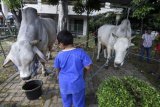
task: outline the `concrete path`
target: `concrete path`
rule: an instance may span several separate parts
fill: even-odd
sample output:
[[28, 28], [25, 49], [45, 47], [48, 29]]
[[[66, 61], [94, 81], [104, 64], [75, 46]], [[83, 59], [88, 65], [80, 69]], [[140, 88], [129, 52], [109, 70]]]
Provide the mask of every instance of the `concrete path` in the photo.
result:
[[[59, 85], [56, 78], [51, 74], [51, 75], [44, 77], [40, 72], [35, 78], [34, 76], [33, 80], [35, 79], [42, 80], [43, 82], [42, 90], [43, 92], [42, 96], [39, 99], [35, 100], [28, 100], [25, 93], [22, 89], [23, 84], [25, 83], [24, 81], [20, 79], [18, 72], [16, 72], [16, 73], [8, 78], [4, 83], [0, 84], [0, 107], [62, 107], [62, 103], [59, 91]], [[85, 99], [89, 101], [86, 101], [86, 107], [99, 107], [93, 101], [94, 98], [95, 100], [95, 96], [89, 94], [92, 93], [93, 93], [93, 87], [91, 87], [92, 83], [92, 82], [91, 82], [86, 86], [89, 87], [86, 91], [87, 91], [89, 97], [88, 97]], [[45, 66], [50, 69], [52, 67], [53, 61], [54, 60], [49, 60], [49, 63]], [[56, 55], [56, 51], [53, 55], [54, 56]]]
[[[59, 91], [59, 86], [56, 79], [53, 75], [50, 75], [45, 77], [39, 73], [36, 78], [35, 76], [33, 79], [38, 79], [43, 81], [43, 85], [42, 90], [43, 88], [43, 93], [41, 97], [39, 99], [35, 100], [28, 100], [25, 93], [22, 90], [22, 85], [25, 83], [19, 78], [19, 74], [17, 73], [16, 73], [10, 77], [10, 78], [0, 85], [0, 107], [62, 107], [62, 103]], [[97, 102], [96, 95], [96, 91], [100, 83], [104, 80], [112, 76], [118, 76], [116, 77], [127, 76], [133, 76], [147, 81], [147, 80], [141, 72], [131, 64], [127, 62], [125, 65], [118, 70], [115, 70], [112, 66], [107, 69], [104, 68], [100, 69], [102, 65], [103, 65], [105, 61], [102, 61], [98, 62], [94, 61], [93, 67], [93, 71], [85, 76], [86, 82], [86, 107], [98, 107]], [[50, 68], [52, 64], [52, 60], [48, 67]]]
[[43, 92], [42, 96], [39, 99], [35, 100], [28, 100], [25, 93], [22, 89], [22, 85], [24, 84], [24, 81], [19, 78], [19, 75], [20, 74], [16, 73], [13, 75], [7, 80], [2, 84], [0, 86], [0, 106], [11, 107], [23, 107], [21, 106], [30, 107], [62, 107], [62, 104], [61, 99], [59, 93], [59, 86], [56, 81], [54, 77], [49, 76], [45, 77], [40, 74], [36, 77], [32, 79], [35, 79], [37, 78], [43, 81], [43, 89], [42, 87]]
[[[43, 75], [39, 74], [35, 77], [34, 76], [33, 80], [39, 79], [37, 80], [42, 80], [43, 82], [42, 90], [43, 92], [42, 96], [39, 99], [35, 100], [28, 100], [25, 93], [22, 89], [22, 87], [25, 82], [19, 78], [19, 76], [18, 72], [17, 72], [8, 79], [3, 83], [0, 86], [0, 107], [62, 107], [62, 103], [59, 91], [59, 86], [56, 79], [53, 75], [51, 75], [44, 77]], [[86, 90], [88, 95], [86, 96], [89, 96], [85, 99], [87, 100], [86, 107], [98, 107], [96, 103], [95, 105], [95, 95], [92, 82], [89, 82], [89, 84], [87, 84], [88, 89]]]

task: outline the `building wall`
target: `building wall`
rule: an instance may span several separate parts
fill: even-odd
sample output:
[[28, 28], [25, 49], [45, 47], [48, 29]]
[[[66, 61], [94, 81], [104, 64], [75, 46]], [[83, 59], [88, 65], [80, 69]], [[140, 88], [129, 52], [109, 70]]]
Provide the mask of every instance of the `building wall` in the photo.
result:
[[[87, 31], [87, 19], [86, 17], [87, 15], [85, 11], [83, 14], [79, 15], [77, 14], [72, 10], [73, 6], [71, 5], [69, 5], [68, 8], [68, 22], [67, 29], [70, 30], [77, 35], [86, 35]], [[57, 22], [58, 24], [58, 14], [59, 8], [56, 4], [55, 6], [46, 4], [42, 4], [41, 1], [43, 0], [37, 0], [37, 4], [25, 4], [25, 7], [24, 8], [28, 7], [32, 7], [36, 9], [37, 9], [38, 12], [41, 16], [41, 14], [46, 15], [52, 15], [56, 18], [54, 18]], [[109, 4], [106, 5], [106, 6], [99, 11], [98, 12], [94, 12], [91, 14], [89, 15], [94, 15], [92, 16], [99, 14], [97, 13], [113, 12], [120, 12], [123, 10], [121, 9], [117, 9], [119, 8], [113, 9], [112, 10], [109, 6]], [[83, 31], [82, 33], [80, 32], [76, 32], [78, 31], [82, 31], [78, 29], [82, 29], [78, 27], [82, 26]], [[77, 21], [75, 21], [79, 19], [79, 20], [83, 20], [81, 24], [79, 22], [77, 25]], [[71, 30], [76, 30], [74, 31]]]
[[[67, 24], [68, 22], [67, 29], [70, 30], [71, 30], [74, 35], [86, 35], [86, 27], [85, 24], [86, 26], [85, 22], [86, 24], [85, 16], [86, 18], [85, 13], [81, 15], [77, 15], [76, 13], [72, 11], [72, 7], [74, 6], [68, 6], [68, 11], [69, 9], [68, 14], [68, 20]], [[58, 11], [59, 11], [57, 6], [48, 5], [46, 4], [41, 4], [38, 0], [38, 4], [26, 4], [24, 8], [31, 7], [35, 8], [39, 14], [40, 15], [43, 17], [51, 16], [52, 15], [51, 19], [52, 18], [55, 19], [58, 25]], [[82, 23], [77, 25], [75, 22], [77, 21], [75, 20], [82, 20]], [[84, 27], [81, 29], [84, 31], [80, 32], [77, 32], [79, 28], [76, 27], [79, 27], [80, 26]]]

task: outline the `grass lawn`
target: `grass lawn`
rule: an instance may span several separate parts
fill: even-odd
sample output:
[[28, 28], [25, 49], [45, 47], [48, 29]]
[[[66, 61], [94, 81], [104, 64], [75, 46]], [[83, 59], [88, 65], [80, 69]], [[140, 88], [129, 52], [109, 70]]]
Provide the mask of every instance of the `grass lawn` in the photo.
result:
[[[5, 58], [1, 48], [0, 49], [0, 84], [4, 82], [7, 78], [16, 72], [14, 67], [12, 66], [11, 66], [7, 68], [3, 68], [2, 65], [4, 61]], [[13, 38], [12, 38], [5, 40], [1, 41], [1, 43], [5, 53], [6, 54], [9, 52], [11, 44], [14, 42]]]
[[[160, 84], [159, 79], [160, 81], [160, 73], [159, 69], [160, 71], [159, 63], [153, 61], [151, 64], [149, 64], [144, 61], [140, 62], [137, 57], [133, 55], [131, 59], [130, 58], [130, 62], [143, 72], [146, 77], [151, 81], [151, 83], [157, 87], [160, 87], [159, 84]], [[86, 42], [87, 38], [86, 36], [84, 37], [78, 37], [74, 38], [75, 47], [79, 47], [84, 48], [88, 53], [92, 53], [90, 54], [93, 59], [94, 60], [95, 60], [97, 53], [97, 48], [94, 43], [94, 39], [92, 35], [89, 36], [88, 44], [88, 48], [86, 48]], [[3, 54], [1, 52], [0, 55], [1, 53], [0, 60], [0, 83], [1, 83], [9, 77], [7, 76], [9, 76], [16, 72], [14, 67], [12, 66], [8, 68], [2, 68], [1, 65], [3, 64], [4, 58]], [[140, 38], [140, 36], [137, 36], [134, 40], [133, 38], [133, 42], [135, 45], [136, 46], [132, 47], [132, 52], [137, 53], [135, 54], [139, 54]], [[4, 49], [6, 53], [10, 50], [10, 47], [13, 41], [15, 41], [12, 39], [10, 39], [6, 41], [2, 41], [2, 44]], [[152, 52], [152, 57], [154, 53], [155, 52]]]

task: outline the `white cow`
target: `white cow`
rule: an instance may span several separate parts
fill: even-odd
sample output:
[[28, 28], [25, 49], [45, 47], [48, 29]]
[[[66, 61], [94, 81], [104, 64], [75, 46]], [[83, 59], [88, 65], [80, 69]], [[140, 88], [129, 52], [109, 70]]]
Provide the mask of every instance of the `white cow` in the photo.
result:
[[4, 66], [10, 61], [12, 61], [17, 67], [20, 73], [20, 77], [25, 80], [30, 78], [33, 72], [34, 72], [36, 59], [38, 59], [42, 64], [42, 73], [45, 73], [45, 62], [47, 62], [46, 57], [46, 53], [51, 50], [52, 46], [56, 39], [56, 25], [54, 21], [52, 19], [48, 18], [40, 18], [37, 14], [37, 10], [33, 8], [29, 7], [25, 9], [24, 8], [22, 15], [22, 20], [20, 28], [18, 35], [17, 40], [11, 47], [11, 49], [4, 62], [3, 66]]
[[[108, 59], [107, 60], [105, 64], [105, 66], [108, 66], [109, 61], [111, 57], [112, 52], [115, 52], [114, 67], [122, 66], [124, 62], [125, 54], [126, 56], [127, 50], [128, 48], [133, 45], [131, 42], [131, 30], [130, 21], [126, 19], [124, 20], [123, 20], [121, 24], [118, 26], [112, 25], [108, 25], [106, 24], [102, 26], [98, 29], [98, 49], [97, 60], [99, 60], [99, 56], [101, 48], [102, 45], [106, 47], [107, 49], [107, 56], [106, 55], [104, 51], [104, 53], [104, 57]], [[105, 52], [106, 50], [104, 50]]]

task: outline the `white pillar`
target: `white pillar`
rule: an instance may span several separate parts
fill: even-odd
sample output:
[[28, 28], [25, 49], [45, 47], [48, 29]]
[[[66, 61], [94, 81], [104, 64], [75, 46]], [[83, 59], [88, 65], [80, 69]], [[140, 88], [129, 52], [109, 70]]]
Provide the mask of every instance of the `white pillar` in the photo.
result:
[[37, 0], [38, 4], [41, 4], [42, 0]]
[[69, 32], [69, 30], [70, 18], [68, 16], [67, 23], [67, 29]]
[[120, 14], [118, 14], [120, 13], [116, 14], [116, 24], [117, 26], [120, 19]]
[[41, 4], [42, 0], [37, 0], [38, 4], [37, 2], [38, 6], [37, 10], [40, 15], [42, 12], [42, 2]]
[[83, 35], [86, 36], [87, 34], [87, 20], [86, 16], [83, 20]]
[[7, 18], [8, 12], [9, 11], [8, 6], [4, 4], [3, 0], [1, 0], [1, 5], [2, 11], [5, 17], [6, 18]]

